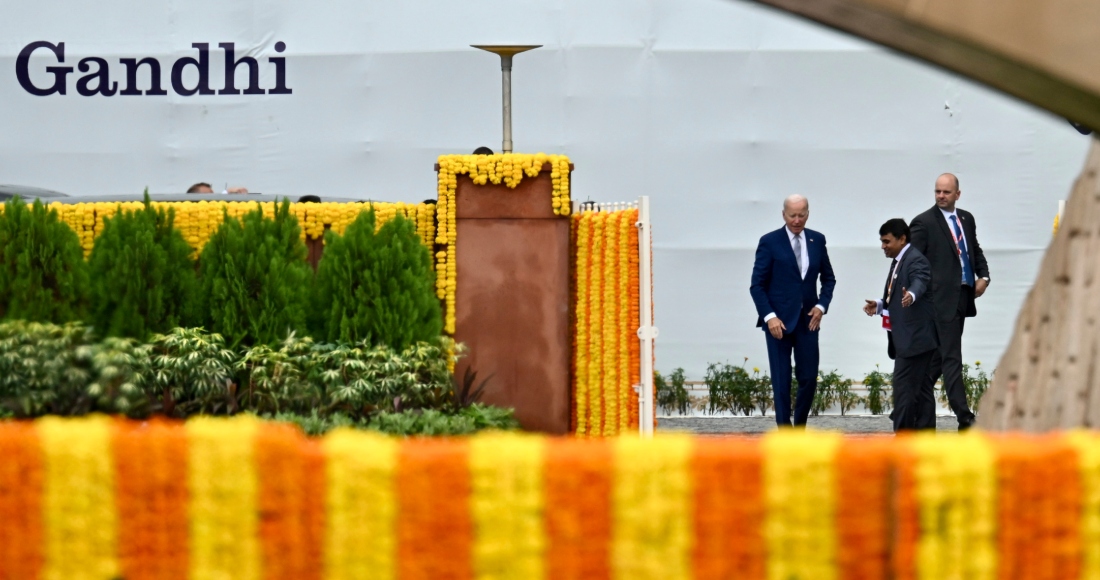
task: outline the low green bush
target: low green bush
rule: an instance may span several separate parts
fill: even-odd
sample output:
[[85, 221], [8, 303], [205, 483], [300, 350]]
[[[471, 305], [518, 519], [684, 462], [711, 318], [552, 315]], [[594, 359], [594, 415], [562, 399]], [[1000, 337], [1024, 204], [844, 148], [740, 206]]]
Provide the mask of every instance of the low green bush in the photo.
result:
[[4, 203], [4, 210], [0, 215], [0, 319], [63, 323], [82, 319], [85, 310], [88, 275], [79, 239], [69, 226], [60, 221], [55, 210], [47, 209], [38, 199], [29, 208], [20, 198], [16, 197]]
[[[479, 388], [460, 397], [461, 384], [452, 377], [447, 365], [461, 348], [448, 338], [440, 337], [433, 343], [416, 343], [399, 352], [383, 345], [318, 343], [292, 334], [275, 346], [260, 345], [240, 350], [231, 349], [220, 335], [197, 328], [176, 328], [167, 333], [154, 335], [146, 344], [131, 338], [112, 337], [96, 342], [90, 329], [77, 323], [62, 325], [11, 321], [0, 323], [0, 416], [32, 417], [47, 414], [74, 415], [97, 411], [143, 417], [153, 414], [182, 418], [197, 414], [231, 414], [246, 412], [272, 416], [288, 413], [293, 416], [341, 419], [364, 425], [378, 416], [428, 413], [424, 429], [436, 429], [431, 411], [465, 418], [444, 429], [461, 433], [467, 420], [477, 429], [504, 426], [512, 413], [476, 403]], [[387, 418], [380, 425], [397, 425], [409, 419]], [[466, 376], [475, 383], [476, 374]]]
[[876, 369], [865, 376], [862, 383], [868, 392], [864, 400], [867, 409], [874, 415], [878, 415], [888, 411], [892, 408], [892, 397], [891, 386], [892, 374], [882, 372], [876, 364]]
[[690, 397], [685, 386], [685, 372], [683, 368], [677, 368], [669, 375], [667, 380], [658, 372], [654, 372], [654, 382], [658, 407], [667, 413], [677, 412], [681, 415], [686, 415], [690, 407]]
[[399, 412], [382, 412], [369, 419], [357, 421], [342, 413], [323, 415], [314, 410], [307, 414], [285, 413], [264, 415], [264, 418], [295, 424], [309, 436], [320, 436], [336, 428], [344, 427], [360, 429], [367, 429], [398, 436], [453, 436], [466, 435], [485, 430], [514, 430], [520, 428], [512, 410], [476, 403], [456, 412], [449, 412], [431, 409], [406, 410]]

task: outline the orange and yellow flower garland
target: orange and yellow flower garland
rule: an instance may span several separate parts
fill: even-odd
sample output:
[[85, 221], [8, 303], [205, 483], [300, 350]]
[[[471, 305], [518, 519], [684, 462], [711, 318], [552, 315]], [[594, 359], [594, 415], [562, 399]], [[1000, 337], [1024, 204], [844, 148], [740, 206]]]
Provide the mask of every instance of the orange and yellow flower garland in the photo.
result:
[[[324, 202], [320, 203], [292, 203], [290, 208], [302, 229], [301, 236], [303, 240], [321, 238], [328, 229], [342, 234], [360, 213], [375, 209], [376, 228], [400, 215], [412, 222], [421, 241], [430, 247], [435, 237], [435, 206], [426, 203], [382, 202]], [[202, 200], [195, 202], [151, 202], [154, 208], [175, 212], [174, 224], [194, 250], [199, 253], [227, 215], [239, 219], [259, 205], [267, 216], [274, 216], [275, 202], [221, 201]], [[95, 239], [103, 230], [106, 218], [113, 216], [120, 210], [135, 211], [144, 208], [142, 201], [127, 202], [49, 203], [48, 207], [58, 212], [59, 219], [76, 232], [86, 256], [92, 251]]]
[[828, 433], [783, 431], [760, 438], [623, 437], [616, 439], [554, 439], [520, 434], [485, 434], [466, 439], [398, 440], [363, 432], [337, 431], [315, 443], [289, 427], [246, 418], [140, 423], [94, 417], [0, 424], [0, 516], [0, 578], [456, 578], [993, 578], [1095, 578], [1100, 572], [1096, 555], [1100, 438], [1091, 432], [1039, 436], [979, 434], [893, 437], [844, 437]]
[[475, 185], [496, 184], [515, 189], [525, 177], [536, 177], [549, 164], [552, 187], [552, 208], [554, 215], [568, 216], [571, 212], [570, 189], [571, 164], [567, 156], [561, 155], [507, 153], [491, 155], [442, 155], [438, 157], [436, 225], [435, 246], [444, 248], [435, 253], [437, 297], [444, 302], [444, 331], [450, 334], [455, 333], [455, 295], [457, 284], [456, 246], [457, 238], [456, 200], [459, 175], [467, 175]]
[[640, 347], [636, 332], [639, 325], [638, 238], [635, 226], [637, 209], [625, 209], [616, 211], [583, 211], [572, 220], [576, 238], [573, 269], [576, 275], [573, 333], [575, 337], [574, 362], [574, 432], [581, 435], [612, 436], [638, 427], [638, 398], [633, 386], [640, 382]]

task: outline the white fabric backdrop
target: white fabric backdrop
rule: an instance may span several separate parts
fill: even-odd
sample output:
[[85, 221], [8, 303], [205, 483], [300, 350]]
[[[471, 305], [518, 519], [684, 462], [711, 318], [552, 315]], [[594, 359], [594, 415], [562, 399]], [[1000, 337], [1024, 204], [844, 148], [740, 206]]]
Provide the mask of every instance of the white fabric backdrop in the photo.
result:
[[[810, 227], [826, 234], [839, 283], [822, 331], [822, 366], [860, 378], [878, 362], [889, 368], [881, 329], [858, 311], [863, 299], [879, 293], [887, 263], [877, 248], [877, 226], [889, 217], [911, 217], [932, 205], [932, 184], [938, 172], [955, 171], [962, 178], [962, 207], [974, 212], [994, 281], [965, 333], [964, 357], [992, 365], [1001, 354], [1048, 238], [1057, 200], [1066, 196], [1088, 143], [1063, 120], [880, 48], [756, 6], [725, 0], [582, 1], [483, 0], [458, 4], [441, 0], [300, 2], [21, 2], [2, 0], [0, 18], [0, 182], [48, 187], [74, 195], [151, 191], [177, 193], [199, 180], [277, 194], [367, 194], [379, 199], [417, 201], [434, 196], [434, 157], [500, 143], [500, 77], [497, 57], [468, 48], [468, 44], [531, 43], [546, 47], [517, 57], [513, 82], [516, 150], [569, 154], [576, 164], [574, 198], [610, 201], [652, 196], [655, 216], [658, 369], [681, 366], [698, 379], [708, 362], [727, 360], [766, 367], [766, 354], [747, 289], [757, 237], [780, 226], [780, 200], [799, 192], [811, 198]], [[211, 43], [211, 85], [218, 90], [224, 77], [219, 42], [236, 42], [237, 54], [258, 57], [263, 88], [273, 86], [275, 42], [285, 41], [290, 95], [82, 97], [74, 90], [79, 71], [69, 76], [67, 96], [32, 97], [16, 82], [15, 59], [22, 47], [36, 40], [66, 43], [66, 67], [89, 55], [107, 59], [113, 82], [126, 80], [119, 58], [160, 58], [164, 86], [175, 59], [196, 55], [191, 42]], [[53, 59], [40, 50], [32, 61], [32, 76], [42, 86]]]

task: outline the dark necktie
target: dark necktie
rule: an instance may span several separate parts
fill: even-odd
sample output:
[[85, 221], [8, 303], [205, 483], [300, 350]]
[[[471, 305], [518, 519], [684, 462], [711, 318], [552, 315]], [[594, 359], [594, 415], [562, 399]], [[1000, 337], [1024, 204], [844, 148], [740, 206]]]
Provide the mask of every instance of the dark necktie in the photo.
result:
[[883, 308], [888, 310], [888, 300], [890, 292], [890, 286], [895, 268], [898, 262], [896, 258], [892, 260], [888, 273], [888, 277], [884, 286], [883, 297]]
[[950, 218], [954, 230], [957, 247], [961, 258], [963, 279], [963, 283], [972, 287], [974, 286], [974, 274], [972, 269], [968, 250], [964, 236], [955, 215], [951, 215]]

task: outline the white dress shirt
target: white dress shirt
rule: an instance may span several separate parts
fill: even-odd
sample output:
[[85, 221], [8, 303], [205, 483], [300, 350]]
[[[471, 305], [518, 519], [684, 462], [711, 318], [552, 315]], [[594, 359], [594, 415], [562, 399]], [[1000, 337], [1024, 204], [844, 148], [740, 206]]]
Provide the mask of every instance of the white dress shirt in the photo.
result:
[[[800, 260], [801, 264], [801, 278], [805, 279], [809, 266], [808, 247], [805, 229], [799, 234], [801, 245], [801, 256]], [[784, 228], [788, 236], [793, 254], [794, 249], [794, 242], [796, 234], [791, 231], [788, 226]], [[763, 320], [765, 324], [771, 319], [776, 317], [776, 313], [772, 312], [765, 316]], [[822, 314], [825, 314], [825, 308], [819, 304], [813, 307], [819, 309]]]
[[[892, 279], [896, 279], [897, 274], [897, 270], [900, 266], [904, 253], [909, 249], [910, 245], [907, 243], [901, 250], [896, 257], [897, 262], [893, 270], [890, 275]], [[884, 309], [884, 304], [882, 299], [876, 300], [877, 306], [876, 314], [881, 315]], [[917, 297], [910, 289], [906, 293], [910, 295], [915, 303]]]
[[[951, 233], [954, 234], [954, 226], [950, 218], [954, 216], [959, 226], [959, 230], [962, 234], [959, 239], [967, 244], [969, 250], [969, 242], [966, 242], [965, 233], [965, 229], [963, 226], [961, 218], [959, 218], [955, 210], [949, 211], [940, 208], [946, 222]], [[977, 277], [975, 272], [976, 279], [980, 279], [989, 281], [989, 277]], [[960, 262], [960, 266], [962, 266], [962, 257], [960, 254], [959, 258]]]

